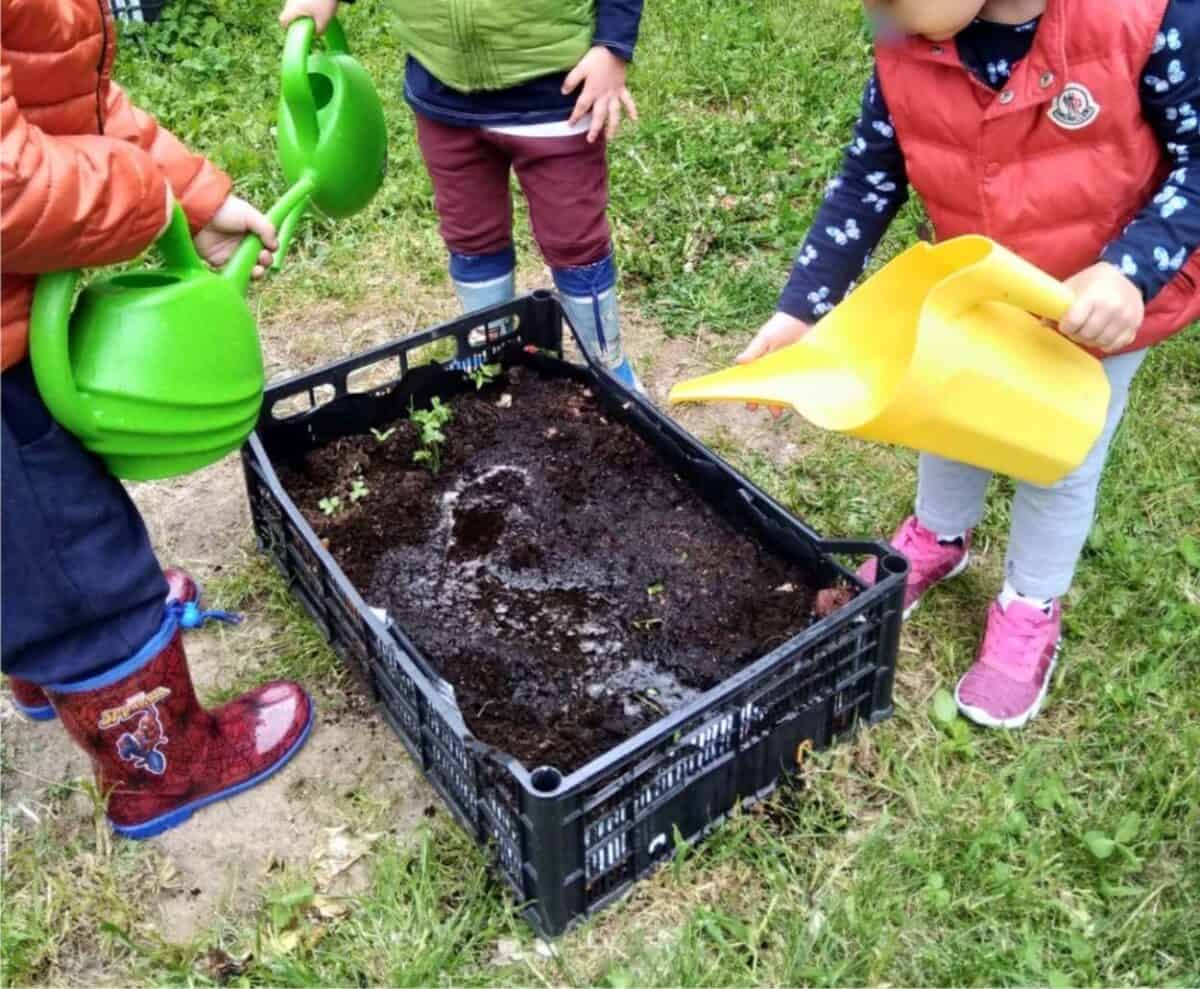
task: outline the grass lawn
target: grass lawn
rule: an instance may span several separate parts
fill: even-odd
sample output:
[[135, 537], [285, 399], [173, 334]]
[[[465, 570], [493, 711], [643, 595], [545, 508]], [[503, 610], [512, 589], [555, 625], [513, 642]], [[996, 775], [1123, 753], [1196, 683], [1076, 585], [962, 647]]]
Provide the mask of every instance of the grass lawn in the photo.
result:
[[[1069, 603], [1065, 653], [1046, 712], [1021, 734], [986, 733], [938, 716], [938, 699], [972, 659], [985, 607], [1000, 582], [1010, 485], [996, 482], [975, 568], [924, 607], [904, 634], [894, 719], [808, 764], [804, 789], [789, 789], [680, 856], [626, 900], [549, 948], [536, 943], [474, 845], [441, 813], [417, 821], [399, 841], [390, 804], [354, 788], [338, 808], [357, 833], [373, 835], [358, 863], [363, 878], [351, 895], [327, 895], [318, 867], [266, 868], [240, 897], [180, 942], [153, 909], [174, 868], [158, 843], [118, 843], [92, 815], [67, 811], [88, 799], [86, 785], [58, 775], [39, 779], [30, 802], [4, 800], [0, 979], [5, 984], [431, 985], [436, 984], [777, 985], [915, 984], [1200, 985], [1200, 336], [1194, 331], [1157, 349], [1142, 372], [1105, 481], [1102, 511]], [[666, 348], [684, 346], [703, 367], [719, 367], [768, 313], [851, 128], [870, 56], [858, 0], [649, 0], [632, 86], [644, 120], [612, 146], [613, 217], [627, 318], [641, 328], [640, 358], [655, 377]], [[393, 336], [452, 311], [429, 185], [418, 157], [383, 0], [361, 0], [344, 15], [351, 42], [385, 92], [391, 130], [390, 177], [368, 212], [335, 225], [309, 221], [282, 273], [254, 292], [270, 365], [294, 369], [360, 348], [353, 338], [314, 331], [312, 313], [404, 313]], [[272, 137], [280, 43], [275, 4], [261, 0], [174, 0], [163, 24], [125, 32], [116, 71], [139, 102], [238, 177], [241, 194], [265, 205], [282, 191]], [[741, 443], [736, 429], [706, 428], [703, 438], [801, 516], [831, 535], [883, 535], [907, 512], [914, 493], [914, 456], [818, 433], [792, 418], [767, 429], [790, 453]], [[357, 716], [338, 696], [338, 664], [267, 567], [243, 549], [208, 584], [217, 601], [262, 615], [272, 633], [208, 698], [227, 695], [272, 674], [297, 675], [326, 691], [335, 717]], [[39, 729], [4, 720], [4, 787], [31, 776], [14, 738]], [[543, 278], [520, 209], [517, 240], [526, 281]], [[883, 257], [914, 238], [918, 209], [912, 205], [894, 226]], [[400, 747], [384, 733], [373, 744]]]

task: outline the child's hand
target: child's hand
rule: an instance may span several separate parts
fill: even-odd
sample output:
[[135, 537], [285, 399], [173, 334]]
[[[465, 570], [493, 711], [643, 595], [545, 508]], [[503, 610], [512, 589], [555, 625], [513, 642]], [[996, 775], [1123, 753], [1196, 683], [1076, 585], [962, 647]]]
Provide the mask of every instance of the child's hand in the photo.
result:
[[282, 27], [286, 28], [294, 21], [303, 17], [310, 17], [314, 20], [318, 34], [322, 34], [336, 12], [338, 0], [287, 0], [281, 13], [279, 20]]
[[247, 234], [255, 234], [262, 240], [264, 247], [259, 256], [257, 265], [253, 270], [253, 277], [261, 277], [267, 267], [271, 265], [277, 244], [275, 229], [266, 216], [244, 200], [231, 195], [223, 203], [208, 225], [196, 233], [193, 241], [203, 259], [215, 267], [223, 265], [230, 257]]
[[811, 330], [810, 324], [782, 312], [777, 312], [763, 325], [746, 349], [737, 357], [736, 362], [740, 364], [750, 363], [772, 352], [797, 342]]
[[[770, 353], [796, 343], [810, 331], [811, 326], [803, 321], [782, 312], [777, 312], [761, 328], [749, 345], [736, 359], [736, 363], [743, 364], [750, 363]], [[777, 418], [784, 411], [778, 407], [771, 407], [771, 414]], [[747, 408], [754, 412], [757, 408], [757, 404], [748, 404]]]
[[1059, 325], [1060, 331], [1075, 342], [1107, 352], [1120, 350], [1132, 342], [1144, 319], [1145, 305], [1141, 292], [1117, 267], [1102, 261], [1067, 280], [1066, 285], [1076, 294], [1076, 301]]
[[[569, 120], [573, 126], [590, 111], [593, 118], [586, 138], [590, 144], [603, 132], [607, 140], [614, 137], [620, 125], [622, 104], [633, 122], [638, 119], [636, 104], [626, 85], [626, 62], [603, 46], [594, 46], [566, 77], [562, 90], [565, 95], [583, 85]], [[290, 2], [305, 2], [305, 0], [290, 0]]]

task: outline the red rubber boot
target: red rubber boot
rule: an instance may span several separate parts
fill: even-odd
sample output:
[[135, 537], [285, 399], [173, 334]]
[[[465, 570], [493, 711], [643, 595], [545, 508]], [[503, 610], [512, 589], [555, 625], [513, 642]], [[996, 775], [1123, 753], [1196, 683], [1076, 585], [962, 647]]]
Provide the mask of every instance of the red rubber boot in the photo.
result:
[[183, 823], [198, 809], [258, 784], [280, 769], [302, 747], [312, 727], [314, 712], [310, 698], [299, 685], [281, 680], [262, 686], [208, 712], [195, 697], [182, 642], [181, 621], [185, 606], [173, 604], [157, 634], [137, 654], [111, 670], [87, 680], [46, 687], [67, 732], [90, 755], [99, 787], [109, 795], [107, 813], [114, 831], [129, 838], [147, 838]]
[[[9, 683], [14, 704], [18, 711], [30, 720], [40, 722], [54, 719], [56, 715], [52, 704], [41, 687], [21, 678], [9, 677]], [[165, 600], [168, 605], [174, 602], [186, 603], [193, 602], [198, 606], [201, 593], [198, 583], [184, 570], [177, 568], [168, 568], [162, 572], [168, 584], [168, 591]]]
[[26, 680], [10, 676], [9, 683], [13, 703], [17, 710], [29, 720], [40, 722], [54, 719], [55, 712], [53, 707], [42, 688]]

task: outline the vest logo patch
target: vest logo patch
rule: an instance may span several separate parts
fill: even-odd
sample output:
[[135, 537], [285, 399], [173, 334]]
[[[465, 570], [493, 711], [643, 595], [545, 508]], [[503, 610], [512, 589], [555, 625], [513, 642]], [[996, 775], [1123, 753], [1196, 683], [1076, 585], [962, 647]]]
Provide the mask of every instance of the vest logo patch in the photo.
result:
[[1052, 103], [1048, 115], [1060, 127], [1070, 130], [1078, 130], [1089, 126], [1099, 115], [1101, 108], [1087, 87], [1078, 83], [1069, 83]]

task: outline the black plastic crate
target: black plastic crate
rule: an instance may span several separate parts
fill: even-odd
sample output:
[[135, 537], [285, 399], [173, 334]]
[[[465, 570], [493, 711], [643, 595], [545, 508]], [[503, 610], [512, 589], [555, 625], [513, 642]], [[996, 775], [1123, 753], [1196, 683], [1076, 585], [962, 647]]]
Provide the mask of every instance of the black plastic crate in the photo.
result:
[[111, 0], [112, 11], [116, 20], [135, 23], [149, 23], [158, 22], [169, 0]]
[[[881, 543], [823, 540], [646, 401], [626, 391], [606, 372], [562, 360], [563, 313], [552, 293], [538, 292], [352, 357], [268, 388], [260, 421], [242, 455], [257, 539], [343, 660], [374, 693], [388, 722], [464, 828], [493, 850], [500, 870], [538, 932], [551, 937], [606, 906], [673, 853], [677, 834], [689, 842], [712, 830], [736, 806], [761, 799], [798, 765], [807, 749], [823, 749], [864, 723], [890, 716], [906, 562]], [[552, 767], [529, 767], [472, 737], [459, 713], [451, 688], [399, 627], [378, 618], [351, 584], [283, 489], [271, 465], [404, 416], [411, 408], [474, 386], [456, 369], [484, 362], [530, 365], [588, 383], [612, 420], [633, 429], [654, 446], [676, 472], [729, 521], [785, 558], [801, 562], [826, 586], [842, 581], [860, 590], [855, 600], [709, 691], [566, 777]], [[873, 588], [863, 587], [842, 559], [877, 557], [882, 580]], [[442, 360], [414, 367], [438, 340]]]

